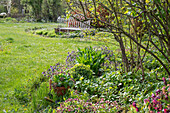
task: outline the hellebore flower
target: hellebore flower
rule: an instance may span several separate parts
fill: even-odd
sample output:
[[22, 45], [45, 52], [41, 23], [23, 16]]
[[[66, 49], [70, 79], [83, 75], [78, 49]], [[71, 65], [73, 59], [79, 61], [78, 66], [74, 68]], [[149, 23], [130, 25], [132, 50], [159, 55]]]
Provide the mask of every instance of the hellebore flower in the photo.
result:
[[168, 96], [166, 94], [165, 96], [165, 100], [168, 100]]
[[132, 106], [136, 108], [136, 103], [134, 101], [132, 105], [134, 105]]
[[168, 113], [166, 109], [164, 109], [164, 113]]
[[153, 109], [158, 110], [158, 108], [156, 107]]
[[152, 101], [154, 102], [152, 103], [157, 104], [157, 101], [155, 100]]
[[136, 112], [139, 112], [139, 108], [136, 107]]
[[147, 103], [148, 102], [149, 104], [149, 99], [144, 99], [144, 102]]
[[151, 94], [153, 95], [150, 97], [155, 98], [156, 97], [155, 94]]
[[156, 96], [156, 99], [160, 99], [160, 96]]
[[165, 85], [162, 89], [163, 93], [165, 94], [166, 93], [165, 90]]
[[162, 79], [165, 85], [167, 85], [167, 83], [165, 77], [162, 78]]
[[156, 92], [156, 96], [157, 95], [160, 93], [160, 89], [159, 88]]

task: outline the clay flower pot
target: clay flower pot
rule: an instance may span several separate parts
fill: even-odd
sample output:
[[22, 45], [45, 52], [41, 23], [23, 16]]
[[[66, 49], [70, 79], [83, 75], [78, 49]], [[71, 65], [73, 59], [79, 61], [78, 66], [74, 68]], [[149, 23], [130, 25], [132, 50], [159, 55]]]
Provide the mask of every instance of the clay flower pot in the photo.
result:
[[57, 87], [53, 86], [54, 90], [54, 91], [57, 95], [58, 96], [63, 96], [65, 93], [66, 95], [66, 93], [70, 87], [69, 86], [67, 87], [62, 86], [64, 87], [59, 87], [55, 86]]

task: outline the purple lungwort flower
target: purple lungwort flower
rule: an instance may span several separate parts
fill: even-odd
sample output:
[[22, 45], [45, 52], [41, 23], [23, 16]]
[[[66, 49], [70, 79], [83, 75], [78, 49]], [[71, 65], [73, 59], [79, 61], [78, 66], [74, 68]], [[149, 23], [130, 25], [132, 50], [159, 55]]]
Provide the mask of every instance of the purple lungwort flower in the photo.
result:
[[53, 66], [50, 66], [51, 69], [53, 69]]
[[55, 103], [57, 104], [59, 101], [56, 100]]
[[58, 63], [57, 63], [56, 66], [60, 64]]
[[52, 69], [52, 72], [54, 72], [54, 69]]

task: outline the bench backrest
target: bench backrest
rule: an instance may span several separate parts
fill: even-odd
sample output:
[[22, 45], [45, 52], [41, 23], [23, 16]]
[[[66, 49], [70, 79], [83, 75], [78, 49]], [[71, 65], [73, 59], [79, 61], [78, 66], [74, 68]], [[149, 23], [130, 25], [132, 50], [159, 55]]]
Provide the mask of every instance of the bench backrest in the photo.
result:
[[90, 19], [89, 21], [81, 22], [76, 20], [72, 17], [70, 17], [67, 21], [68, 27], [82, 28], [90, 28]]

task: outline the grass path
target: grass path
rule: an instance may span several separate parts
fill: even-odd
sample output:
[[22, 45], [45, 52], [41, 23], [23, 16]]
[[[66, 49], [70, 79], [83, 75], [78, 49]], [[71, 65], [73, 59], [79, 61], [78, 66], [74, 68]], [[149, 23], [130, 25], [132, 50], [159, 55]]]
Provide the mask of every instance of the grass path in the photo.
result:
[[80, 39], [75, 39], [53, 38], [47, 38], [31, 34], [24, 31], [26, 27], [27, 28], [37, 26], [37, 27], [44, 26], [45, 26], [49, 28], [53, 28], [57, 26], [57, 24], [53, 24], [29, 23], [11, 24], [7, 23], [3, 24], [1, 22], [0, 27], [0, 104], [0, 113], [3, 109], [14, 108], [16, 107], [14, 106], [20, 106], [19, 103], [14, 104], [16, 105], [11, 105], [10, 101], [12, 100], [6, 98], [6, 96], [14, 91], [14, 88], [19, 86], [26, 81], [31, 77], [40, 76], [42, 72], [43, 71], [49, 68], [50, 65], [53, 65], [58, 62], [63, 62], [67, 55], [67, 53], [77, 49], [77, 47], [94, 46], [98, 45], [102, 45], [102, 43], [91, 41], [80, 41]]

